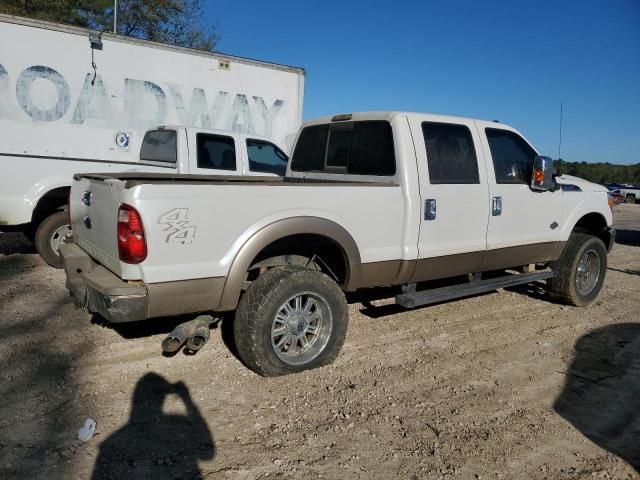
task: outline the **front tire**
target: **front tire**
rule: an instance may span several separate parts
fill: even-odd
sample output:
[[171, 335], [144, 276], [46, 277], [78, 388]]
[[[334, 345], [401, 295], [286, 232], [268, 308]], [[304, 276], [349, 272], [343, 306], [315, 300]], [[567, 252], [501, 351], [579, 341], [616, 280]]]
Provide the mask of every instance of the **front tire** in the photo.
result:
[[242, 297], [237, 308], [234, 323], [234, 338], [239, 357], [247, 367], [262, 376], [279, 376], [319, 367], [331, 363], [337, 356], [344, 342], [347, 330], [348, 316], [345, 296], [336, 283], [322, 272], [296, 267], [277, 267], [265, 272], [252, 283]]
[[629, 196], [626, 196], [625, 201], [627, 204], [635, 204], [636, 200], [635, 196], [631, 195], [627, 195]]
[[589, 305], [598, 295], [602, 288], [606, 274], [607, 262], [606, 248], [602, 240], [592, 235], [572, 233], [559, 260], [552, 264], [552, 268], [555, 272], [555, 276], [547, 281], [548, 289], [551, 298], [559, 302], [581, 307]]
[[35, 234], [35, 243], [36, 249], [42, 258], [51, 266], [59, 269], [63, 267], [59, 252], [59, 246], [64, 242], [65, 238], [71, 231], [71, 227], [69, 224], [68, 213], [65, 211], [58, 211], [45, 219], [38, 227]]

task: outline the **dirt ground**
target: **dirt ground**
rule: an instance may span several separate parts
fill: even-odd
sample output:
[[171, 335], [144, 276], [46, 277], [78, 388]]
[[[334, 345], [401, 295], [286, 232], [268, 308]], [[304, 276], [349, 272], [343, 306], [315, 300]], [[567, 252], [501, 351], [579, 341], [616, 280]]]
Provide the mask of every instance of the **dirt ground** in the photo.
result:
[[[518, 479], [639, 478], [640, 460], [640, 205], [619, 205], [614, 214], [619, 239], [610, 256], [606, 282], [599, 300], [587, 308], [573, 308], [546, 302], [542, 286], [521, 287], [410, 311], [381, 300], [371, 309], [352, 299], [349, 333], [344, 349], [334, 365], [303, 374], [272, 379], [261, 378], [245, 368], [228, 349], [228, 322], [212, 331], [212, 340], [196, 355], [161, 356], [159, 343], [177, 322], [173, 318], [114, 328], [74, 308], [64, 285], [64, 274], [45, 265], [21, 235], [0, 233], [0, 478], [185, 478], [233, 479], [278, 478], [371, 479], [402, 478]], [[97, 421], [96, 435], [84, 443], [75, 437], [87, 418]]]

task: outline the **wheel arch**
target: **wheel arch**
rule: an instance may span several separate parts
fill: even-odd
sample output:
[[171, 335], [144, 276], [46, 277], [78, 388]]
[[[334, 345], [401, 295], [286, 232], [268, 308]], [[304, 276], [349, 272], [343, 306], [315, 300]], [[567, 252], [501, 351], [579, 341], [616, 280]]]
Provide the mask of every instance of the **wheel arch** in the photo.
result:
[[58, 186], [50, 189], [48, 191], [38, 198], [33, 209], [31, 219], [31, 224], [36, 226], [50, 215], [62, 209], [67, 205], [70, 188], [70, 185], [66, 185], [62, 186]]
[[341, 287], [345, 290], [352, 290], [356, 288], [360, 278], [361, 260], [358, 247], [352, 236], [345, 228], [333, 221], [319, 217], [295, 217], [276, 221], [262, 228], [255, 233], [243, 244], [235, 255], [228, 272], [219, 305], [219, 310], [230, 310], [235, 308], [238, 303], [246, 273], [258, 260], [262, 260], [271, 247], [286, 239], [295, 238], [318, 238], [335, 246], [341, 253], [344, 264], [344, 278], [341, 283]]
[[607, 248], [609, 250], [613, 241], [612, 233], [609, 228], [606, 218], [600, 212], [590, 212], [580, 217], [571, 230], [572, 233], [581, 233], [593, 235], [601, 239]]

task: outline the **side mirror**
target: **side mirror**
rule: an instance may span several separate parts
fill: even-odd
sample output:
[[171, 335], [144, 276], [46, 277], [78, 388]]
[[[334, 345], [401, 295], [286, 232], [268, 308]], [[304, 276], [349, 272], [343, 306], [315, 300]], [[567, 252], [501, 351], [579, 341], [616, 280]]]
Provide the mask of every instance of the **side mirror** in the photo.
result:
[[553, 175], [554, 171], [554, 163], [551, 158], [543, 156], [535, 156], [533, 164], [532, 177], [530, 183], [531, 189], [538, 191], [552, 191], [556, 189], [557, 185]]

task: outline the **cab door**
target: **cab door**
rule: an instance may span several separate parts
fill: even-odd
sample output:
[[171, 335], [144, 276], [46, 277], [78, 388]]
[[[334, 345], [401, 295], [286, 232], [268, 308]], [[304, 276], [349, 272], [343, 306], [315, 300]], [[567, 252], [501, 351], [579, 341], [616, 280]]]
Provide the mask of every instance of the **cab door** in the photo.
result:
[[[477, 272], [481, 264], [486, 250], [486, 235], [489, 212], [489, 196], [485, 163], [474, 121], [462, 119], [454, 121], [433, 117], [415, 116], [410, 122], [417, 157], [420, 180], [421, 212], [418, 251], [418, 259], [412, 281], [419, 281]], [[424, 121], [432, 117], [433, 121]]]
[[483, 265], [483, 269], [501, 268], [545, 261], [554, 257], [562, 223], [563, 211], [563, 194], [562, 190], [541, 192], [532, 190], [529, 186], [533, 167], [533, 160], [537, 153], [533, 148], [517, 131], [486, 122], [478, 122], [479, 133], [487, 159], [491, 205], [487, 237], [488, 254]]

